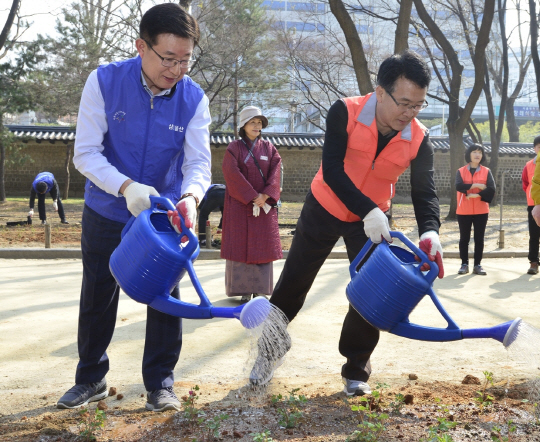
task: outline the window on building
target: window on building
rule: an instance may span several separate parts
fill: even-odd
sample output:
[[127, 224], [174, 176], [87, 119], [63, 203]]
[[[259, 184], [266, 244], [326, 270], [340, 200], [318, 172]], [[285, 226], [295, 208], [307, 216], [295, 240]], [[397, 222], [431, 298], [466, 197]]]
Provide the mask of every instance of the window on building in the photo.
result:
[[287, 10], [290, 11], [310, 12], [325, 13], [325, 7], [324, 3], [299, 2], [290, 2], [290, 0], [287, 4]]
[[285, 11], [286, 9], [286, 2], [284, 1], [270, 0], [264, 0], [262, 4], [263, 7], [270, 10], [280, 10]]

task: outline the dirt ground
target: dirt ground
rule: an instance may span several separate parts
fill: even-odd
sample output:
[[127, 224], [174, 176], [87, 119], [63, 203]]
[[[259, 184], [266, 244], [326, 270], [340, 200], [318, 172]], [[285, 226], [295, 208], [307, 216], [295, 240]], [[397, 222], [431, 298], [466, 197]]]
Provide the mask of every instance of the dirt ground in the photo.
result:
[[[225, 375], [224, 382], [202, 375], [200, 380], [181, 380], [175, 383], [175, 390], [185, 406], [181, 412], [150, 413], [144, 410], [144, 388], [140, 385], [126, 384], [113, 380], [109, 397], [100, 405], [106, 416], [103, 428], [98, 427], [87, 437], [83, 437], [84, 423], [97, 425], [96, 403], [90, 404], [86, 417], [77, 410], [56, 410], [55, 405], [62, 387], [45, 378], [38, 394], [17, 396], [23, 387], [23, 380], [9, 386], [0, 380], [3, 392], [0, 410], [0, 441], [31, 442], [92, 440], [90, 435], [99, 441], [137, 442], [270, 441], [342, 442], [347, 440], [392, 442], [403, 441], [540, 441], [540, 422], [536, 407], [527, 401], [530, 384], [530, 376], [506, 376], [511, 364], [499, 364], [490, 384], [481, 370], [491, 370], [489, 354], [493, 347], [488, 345], [484, 356], [476, 364], [479, 369], [471, 370], [471, 364], [459, 370], [460, 354], [448, 355], [448, 359], [454, 359], [458, 369], [452, 377], [444, 368], [438, 369], [439, 360], [434, 359], [428, 376], [407, 367], [401, 371], [390, 362], [375, 372], [369, 382], [374, 392], [365, 403], [358, 398], [347, 399], [341, 391], [339, 372], [326, 375], [315, 355], [310, 361], [292, 360], [295, 364], [313, 365], [315, 377], [284, 368], [267, 389], [255, 391], [246, 387], [244, 380]], [[6, 227], [4, 221], [26, 219], [25, 202], [0, 205], [0, 247], [43, 247], [43, 229], [41, 225]], [[528, 239], [526, 213], [524, 206], [507, 206], [504, 210], [505, 250], [526, 250]], [[79, 247], [81, 206], [67, 206], [68, 226], [61, 225], [58, 219], [51, 219], [53, 247]], [[393, 227], [414, 238], [414, 218], [410, 205], [395, 205]], [[282, 237], [289, 240], [301, 205], [289, 204], [281, 211]], [[486, 235], [486, 252], [499, 250], [498, 208], [492, 214]], [[457, 251], [458, 230], [455, 222], [443, 222], [441, 236], [445, 250]], [[72, 337], [58, 336], [57, 369], [72, 371], [73, 366], [62, 367], [67, 350], [72, 351]], [[321, 342], [327, 338], [327, 331], [321, 329], [311, 340], [321, 339], [320, 360], [331, 360]], [[10, 352], [19, 373], [17, 379], [24, 379], [25, 362]], [[311, 326], [306, 316], [292, 323], [298, 330]], [[37, 359], [41, 340], [39, 331], [31, 341]], [[134, 318], [127, 314], [119, 316], [118, 323], [130, 325]], [[46, 326], [52, 317], [34, 325], [47, 337]], [[490, 295], [487, 299], [505, 300], [507, 295], [502, 288], [499, 295]], [[3, 260], [4, 270], [17, 265], [16, 260]], [[370, 411], [352, 411], [351, 405], [365, 405]], [[204, 273], [205, 265], [199, 272], [208, 288], [209, 274]], [[447, 267], [447, 274], [457, 270], [457, 260], [448, 260], [456, 269]], [[73, 269], [68, 266], [55, 271], [71, 273]], [[3, 303], [8, 312], [15, 311], [11, 303]], [[380, 422], [386, 429], [378, 434], [376, 428]], [[11, 378], [11, 374], [0, 370], [0, 377]], [[200, 335], [210, 326], [205, 324], [197, 331]], [[353, 436], [353, 432], [365, 430], [367, 434]], [[538, 282], [531, 286], [538, 296]], [[5, 321], [7, 328], [17, 317]], [[312, 327], [317, 325], [316, 315], [311, 321]], [[401, 352], [398, 347], [393, 350], [398, 358]], [[16, 346], [2, 346], [16, 352]], [[8, 280], [5, 272], [0, 282]], [[469, 288], [471, 297], [478, 294]], [[212, 223], [220, 219], [213, 214]], [[423, 366], [430, 366], [430, 361], [425, 360]], [[326, 271], [331, 275], [335, 266]], [[198, 378], [187, 375], [180, 378]], [[339, 329], [340, 324], [331, 324]]]
[[[500, 206], [492, 208], [486, 231], [485, 242], [485, 251], [522, 251], [528, 249], [528, 232], [526, 207], [522, 205], [505, 205], [503, 209], [504, 250], [499, 247], [501, 225], [500, 220]], [[34, 217], [34, 222], [31, 226], [27, 225], [11, 227], [7, 227], [7, 222], [26, 221], [28, 208], [26, 199], [16, 199], [0, 205], [0, 248], [17, 247], [43, 247], [45, 238], [44, 229], [38, 218], [37, 211]], [[48, 210], [48, 221], [51, 225], [51, 248], [80, 248], [80, 239], [82, 211], [83, 205], [82, 200], [69, 200], [64, 203], [66, 215], [69, 225], [63, 225], [52, 210]], [[293, 237], [294, 226], [302, 208], [302, 203], [289, 203], [285, 202], [280, 210], [279, 215], [280, 231], [283, 250], [288, 250]], [[416, 222], [411, 204], [395, 204], [393, 208], [393, 228], [404, 233], [414, 240], [416, 236]], [[441, 205], [441, 211], [442, 223], [440, 232], [444, 252], [458, 252], [459, 231], [457, 221], [447, 221], [443, 218], [448, 214], [448, 205]], [[220, 213], [212, 213], [210, 217], [214, 241], [219, 245], [221, 238], [218, 228]]]

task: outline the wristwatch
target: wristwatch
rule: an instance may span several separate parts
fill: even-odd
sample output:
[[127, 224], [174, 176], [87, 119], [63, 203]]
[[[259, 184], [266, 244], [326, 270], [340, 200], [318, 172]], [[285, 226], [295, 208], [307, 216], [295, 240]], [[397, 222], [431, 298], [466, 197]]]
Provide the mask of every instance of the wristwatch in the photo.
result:
[[191, 197], [195, 200], [196, 204], [196, 208], [198, 208], [199, 204], [199, 200], [197, 196], [192, 193], [186, 193], [181, 196], [180, 200], [184, 199], [186, 197]]

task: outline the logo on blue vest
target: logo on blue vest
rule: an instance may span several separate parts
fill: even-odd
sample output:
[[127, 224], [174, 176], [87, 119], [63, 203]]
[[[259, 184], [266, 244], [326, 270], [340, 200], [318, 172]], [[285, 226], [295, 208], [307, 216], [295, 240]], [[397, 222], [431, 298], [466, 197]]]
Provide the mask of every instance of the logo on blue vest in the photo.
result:
[[118, 111], [114, 114], [113, 119], [113, 120], [117, 120], [120, 123], [124, 121], [125, 121], [125, 117], [126, 113], [122, 111]]
[[169, 125], [169, 130], [171, 130], [179, 132], [184, 132], [184, 127], [172, 124]]

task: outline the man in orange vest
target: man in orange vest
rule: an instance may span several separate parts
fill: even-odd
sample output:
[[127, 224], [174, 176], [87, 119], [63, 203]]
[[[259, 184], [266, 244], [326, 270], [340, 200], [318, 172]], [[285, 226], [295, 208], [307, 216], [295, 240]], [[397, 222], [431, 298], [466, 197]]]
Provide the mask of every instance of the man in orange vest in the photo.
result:
[[[533, 184], [533, 178], [535, 174], [537, 156], [526, 163], [522, 173], [522, 181], [523, 189], [526, 194], [527, 202], [529, 234], [529, 249], [528, 258], [530, 262], [530, 267], [527, 273], [530, 274], [538, 274], [539, 271], [538, 266], [539, 259], [540, 227], [535, 221], [532, 214], [535, 204], [534, 200], [531, 193]], [[540, 150], [540, 136], [537, 136], [534, 140], [534, 149], [536, 156]]]
[[[270, 301], [284, 312], [290, 322], [301, 308], [318, 272], [340, 237], [344, 238], [349, 261], [355, 258], [369, 238], [375, 243], [391, 239], [386, 212], [395, 193], [395, 185], [400, 175], [411, 166], [411, 195], [417, 221], [422, 248], [439, 267], [439, 277], [443, 278], [442, 249], [439, 239], [439, 204], [433, 177], [433, 148], [429, 140], [428, 130], [415, 118], [427, 105], [426, 95], [431, 78], [430, 68], [416, 52], [408, 50], [383, 60], [378, 73], [376, 91], [367, 95], [340, 99], [331, 106], [327, 116], [321, 168], [314, 178], [297, 224], [296, 232], [283, 270]], [[346, 395], [363, 395], [372, 392], [367, 382], [371, 372], [370, 357], [379, 340], [379, 331], [363, 319], [351, 305], [344, 322], [339, 345], [340, 352], [347, 360], [341, 371]], [[250, 383], [263, 386], [270, 381], [288, 349], [290, 339], [287, 335], [275, 337], [282, 343], [282, 350], [276, 350], [276, 346], [259, 346], [259, 353], [250, 376]]]

